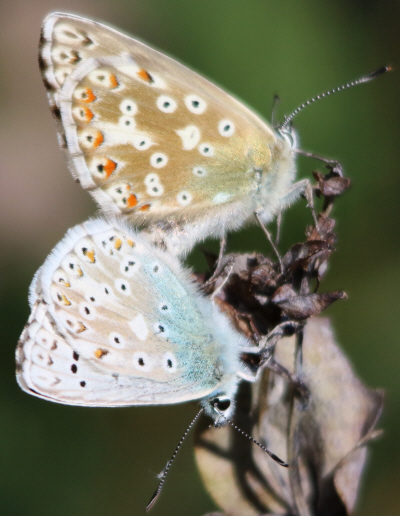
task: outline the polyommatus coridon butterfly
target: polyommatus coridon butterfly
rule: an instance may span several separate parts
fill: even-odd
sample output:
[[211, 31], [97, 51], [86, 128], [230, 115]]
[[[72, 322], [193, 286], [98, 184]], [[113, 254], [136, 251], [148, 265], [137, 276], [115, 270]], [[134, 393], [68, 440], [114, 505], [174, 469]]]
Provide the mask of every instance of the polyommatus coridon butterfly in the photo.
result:
[[292, 185], [295, 175], [293, 134], [290, 128], [276, 132], [242, 104], [210, 82], [174, 60], [104, 25], [69, 14], [52, 13], [44, 22], [40, 47], [40, 63], [52, 110], [57, 119], [60, 144], [66, 149], [72, 174], [92, 195], [104, 212], [124, 215], [136, 225], [150, 225], [153, 238], [163, 234], [178, 253], [191, 248], [194, 243], [211, 235], [218, 237], [252, 219], [256, 210], [262, 222], [267, 222], [304, 190], [304, 182]]
[[200, 398], [206, 411], [218, 423], [223, 422], [213, 406], [216, 398], [225, 400], [223, 412], [226, 418], [232, 413], [237, 385], [241, 376], [249, 380], [249, 372], [240, 359], [240, 352], [259, 348], [247, 348], [246, 340], [232, 328], [226, 318], [212, 302], [199, 293], [188, 273], [174, 256], [155, 247], [143, 236], [117, 220], [96, 219], [72, 228], [49, 256], [34, 278], [30, 290], [31, 316], [22, 334], [16, 353], [18, 383], [26, 392], [58, 403], [89, 406], [119, 406], [176, 403]]

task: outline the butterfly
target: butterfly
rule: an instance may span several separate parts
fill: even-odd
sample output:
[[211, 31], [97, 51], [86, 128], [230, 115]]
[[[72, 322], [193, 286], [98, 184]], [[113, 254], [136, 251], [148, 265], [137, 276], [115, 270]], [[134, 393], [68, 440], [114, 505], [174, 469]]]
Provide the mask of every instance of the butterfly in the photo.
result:
[[136, 226], [146, 226], [153, 238], [165, 237], [169, 248], [179, 254], [187, 252], [197, 242], [209, 236], [221, 237], [253, 220], [254, 211], [263, 223], [268, 222], [304, 190], [304, 181], [293, 184], [295, 176], [295, 141], [291, 127], [277, 132], [241, 103], [224, 91], [178, 62], [136, 40], [102, 24], [69, 14], [53, 13], [45, 19], [42, 29], [39, 61], [52, 112], [57, 120], [60, 145], [66, 150], [71, 172], [84, 189], [89, 191], [104, 213], [122, 215]]
[[220, 411], [227, 417], [234, 409], [234, 398], [239, 380], [250, 376], [239, 355], [248, 348], [246, 339], [233, 329], [214, 303], [200, 294], [190, 274], [171, 253], [158, 249], [139, 233], [117, 219], [104, 220], [100, 218], [88, 221], [71, 229], [51, 253], [35, 276], [30, 288], [31, 315], [19, 341], [16, 353], [18, 383], [24, 391], [50, 401], [71, 405], [94, 406], [118, 406], [168, 404], [200, 399], [205, 410], [217, 423], [221, 423]]

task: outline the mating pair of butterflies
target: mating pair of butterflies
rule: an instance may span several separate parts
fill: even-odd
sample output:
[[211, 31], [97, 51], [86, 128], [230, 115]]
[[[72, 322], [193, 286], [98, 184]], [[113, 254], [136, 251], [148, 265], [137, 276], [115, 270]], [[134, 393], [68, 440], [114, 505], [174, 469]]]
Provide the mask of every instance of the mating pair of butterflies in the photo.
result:
[[[201, 294], [179, 260], [195, 243], [209, 236], [220, 237], [252, 220], [256, 211], [261, 221], [266, 223], [300, 194], [302, 184], [295, 183], [294, 141], [291, 129], [275, 131], [234, 98], [174, 60], [106, 26], [73, 15], [53, 13], [44, 20], [40, 45], [40, 64], [53, 113], [57, 120], [60, 144], [66, 150], [72, 175], [90, 192], [108, 218], [89, 221], [70, 230], [38, 271], [30, 288], [31, 315], [21, 337], [17, 350], [17, 380], [24, 391], [54, 402], [88, 406], [116, 406], [177, 403], [198, 398], [216, 423], [222, 423], [221, 409], [227, 418], [232, 413], [238, 381], [251, 376], [239, 358], [243, 350], [251, 351], [245, 339], [231, 327], [224, 314]], [[221, 402], [215, 411], [215, 399]]]

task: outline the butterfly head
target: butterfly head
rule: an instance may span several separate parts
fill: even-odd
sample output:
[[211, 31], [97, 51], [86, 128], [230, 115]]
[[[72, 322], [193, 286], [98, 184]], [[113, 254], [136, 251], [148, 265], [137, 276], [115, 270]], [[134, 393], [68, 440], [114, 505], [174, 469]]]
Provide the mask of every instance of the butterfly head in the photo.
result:
[[222, 426], [226, 423], [226, 419], [230, 419], [234, 412], [235, 407], [234, 398], [235, 397], [230, 394], [221, 393], [216, 396], [213, 396], [205, 400], [204, 400], [202, 404], [206, 412], [214, 421], [214, 426]]

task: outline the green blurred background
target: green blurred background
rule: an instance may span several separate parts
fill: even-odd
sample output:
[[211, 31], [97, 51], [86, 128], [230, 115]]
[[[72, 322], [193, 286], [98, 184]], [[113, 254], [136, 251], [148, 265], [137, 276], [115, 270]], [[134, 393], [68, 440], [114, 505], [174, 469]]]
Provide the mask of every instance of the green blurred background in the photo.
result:
[[[19, 389], [14, 378], [14, 347], [28, 316], [27, 292], [31, 277], [68, 228], [96, 212], [94, 202], [72, 180], [56, 140], [56, 133], [37, 65], [37, 46], [42, 18], [51, 11], [60, 10], [102, 20], [135, 35], [183, 61], [238, 96], [269, 120], [274, 93], [281, 95], [278, 115], [287, 114], [309, 97], [386, 64], [394, 65], [394, 73], [319, 103], [295, 118], [302, 148], [341, 161], [354, 186], [335, 206], [340, 239], [322, 290], [346, 290], [350, 297], [328, 309], [340, 342], [366, 385], [387, 389], [387, 403], [381, 425], [386, 430], [383, 438], [374, 444], [357, 513], [362, 516], [400, 514], [400, 484], [399, 279], [400, 161], [399, 72], [400, 2], [369, 0], [302, 1], [220, 0], [115, 0], [105, 1], [83, 0], [3, 0], [0, 4], [0, 170], [1, 364], [0, 514], [9, 515], [70, 515], [141, 514], [157, 483], [153, 475], [162, 469], [196, 410], [195, 404], [157, 408], [90, 409], [56, 405], [28, 396]], [[173, 467], [162, 496], [152, 515], [201, 515], [215, 507], [204, 491], [195, 466], [191, 446], [188, 442]], [[281, 249], [302, 238], [303, 226], [312, 219], [301, 201], [284, 218]], [[262, 243], [261, 251], [270, 252], [257, 229], [242, 232], [231, 238], [231, 249], [250, 250]], [[307, 176], [319, 163], [301, 158], [299, 164], [301, 176]]]

